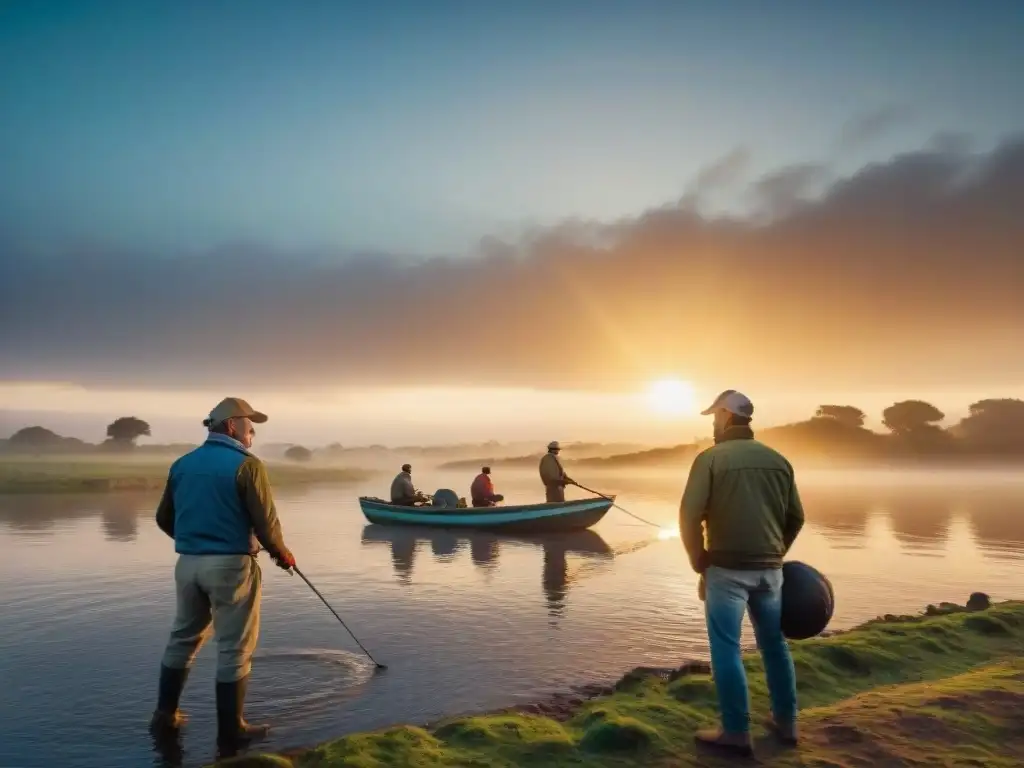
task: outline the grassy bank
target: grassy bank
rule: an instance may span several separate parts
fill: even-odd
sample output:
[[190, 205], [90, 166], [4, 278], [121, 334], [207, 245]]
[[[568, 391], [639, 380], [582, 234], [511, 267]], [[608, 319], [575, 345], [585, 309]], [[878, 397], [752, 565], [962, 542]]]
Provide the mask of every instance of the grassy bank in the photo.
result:
[[[65, 493], [162, 490], [173, 457], [165, 461], [96, 459], [91, 457], [75, 458], [5, 458], [0, 461], [0, 493]], [[268, 463], [268, 470], [274, 486], [284, 486], [317, 483], [347, 483], [358, 482], [370, 477], [372, 473], [362, 470], [311, 464], [307, 465]]]
[[[938, 765], [1024, 765], [1024, 736], [1019, 713], [1024, 705], [1024, 602], [1005, 602], [976, 613], [949, 607], [944, 615], [885, 618], [830, 637], [792, 643], [800, 693], [802, 741], [798, 750], [778, 748], [759, 725], [769, 712], [763, 669], [755, 653], [745, 658], [752, 685], [755, 749], [762, 766]], [[276, 766], [286, 768], [475, 766], [479, 768], [522, 766], [727, 766], [736, 761], [696, 749], [693, 743], [693, 730], [717, 723], [714, 689], [705, 665], [691, 664], [676, 670], [636, 670], [588, 700], [565, 698], [517, 711], [449, 720], [430, 727], [402, 726], [353, 735], [311, 749], [284, 755], [253, 755], [220, 763], [226, 766]]]

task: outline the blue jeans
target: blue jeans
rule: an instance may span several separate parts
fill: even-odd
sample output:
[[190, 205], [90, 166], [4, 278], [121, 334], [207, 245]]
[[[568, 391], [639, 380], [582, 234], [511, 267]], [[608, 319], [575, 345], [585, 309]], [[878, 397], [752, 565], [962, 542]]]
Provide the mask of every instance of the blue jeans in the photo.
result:
[[719, 701], [723, 730], [732, 733], [746, 733], [750, 727], [748, 686], [740, 650], [741, 629], [744, 612], [748, 607], [758, 647], [764, 663], [774, 719], [780, 726], [795, 723], [797, 711], [795, 670], [787, 643], [781, 629], [781, 600], [783, 576], [781, 569], [752, 570], [734, 570], [711, 566], [705, 573], [706, 600], [705, 613], [711, 652], [712, 671]]

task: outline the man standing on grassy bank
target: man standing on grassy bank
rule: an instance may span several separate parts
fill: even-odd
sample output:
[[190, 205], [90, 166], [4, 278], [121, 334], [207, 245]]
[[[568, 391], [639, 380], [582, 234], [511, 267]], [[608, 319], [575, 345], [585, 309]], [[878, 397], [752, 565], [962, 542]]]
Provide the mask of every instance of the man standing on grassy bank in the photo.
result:
[[250, 725], [242, 718], [252, 656], [258, 639], [262, 578], [256, 557], [260, 543], [282, 569], [295, 567], [295, 559], [285, 545], [264, 464], [250, 452], [255, 431], [253, 424], [267, 422], [267, 417], [239, 398], [224, 398], [203, 422], [210, 432], [204, 444], [173, 462], [155, 518], [159, 527], [174, 540], [178, 559], [175, 567], [176, 613], [161, 665], [157, 707], [150, 726], [156, 736], [176, 731], [186, 720], [177, 707], [193, 660], [213, 629], [217, 637], [216, 703], [219, 746], [223, 755], [233, 754], [239, 747], [268, 733], [268, 725]]
[[[692, 568], [701, 575], [713, 675], [720, 706], [721, 728], [696, 733], [697, 742], [748, 755], [752, 752], [749, 716], [750, 702], [740, 645], [741, 627], [745, 609], [749, 611], [757, 642], [764, 663], [773, 714], [771, 729], [785, 744], [795, 745], [797, 708], [795, 670], [781, 626], [782, 561], [803, 525], [804, 515], [790, 463], [779, 453], [755, 439], [750, 426], [754, 407], [749, 399], [737, 391], [726, 389], [702, 415], [713, 415], [715, 445], [698, 454], [693, 463], [680, 505], [680, 531]], [[705, 547], [704, 524], [708, 530]]]

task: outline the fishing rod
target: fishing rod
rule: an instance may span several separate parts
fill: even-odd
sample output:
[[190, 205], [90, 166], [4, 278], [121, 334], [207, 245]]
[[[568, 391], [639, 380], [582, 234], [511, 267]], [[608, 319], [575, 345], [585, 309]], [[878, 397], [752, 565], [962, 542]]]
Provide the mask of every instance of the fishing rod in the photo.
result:
[[662, 526], [645, 519], [631, 512], [615, 502], [614, 498], [587, 487], [575, 481], [570, 481], [572, 485], [580, 488], [583, 490], [610, 501], [614, 507], [645, 524], [660, 530]]
[[345, 623], [338, 613], [334, 610], [323, 596], [317, 589], [301, 571], [297, 566], [293, 566], [289, 573], [293, 571], [298, 574], [331, 612], [352, 638], [364, 653], [375, 665], [378, 670], [386, 670], [387, 666], [376, 661]]

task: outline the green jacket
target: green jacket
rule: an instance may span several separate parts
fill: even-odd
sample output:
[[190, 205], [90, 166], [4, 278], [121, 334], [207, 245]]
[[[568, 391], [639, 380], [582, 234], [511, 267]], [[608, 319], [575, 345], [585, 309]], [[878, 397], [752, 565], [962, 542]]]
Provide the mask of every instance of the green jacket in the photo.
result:
[[[728, 427], [720, 442], [697, 455], [691, 468], [680, 506], [680, 531], [692, 568], [700, 574], [710, 565], [741, 570], [781, 567], [785, 556], [804, 524], [804, 513], [797, 489], [792, 466], [780, 453], [755, 439], [749, 427]], [[707, 529], [706, 545], [703, 524]]]

